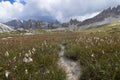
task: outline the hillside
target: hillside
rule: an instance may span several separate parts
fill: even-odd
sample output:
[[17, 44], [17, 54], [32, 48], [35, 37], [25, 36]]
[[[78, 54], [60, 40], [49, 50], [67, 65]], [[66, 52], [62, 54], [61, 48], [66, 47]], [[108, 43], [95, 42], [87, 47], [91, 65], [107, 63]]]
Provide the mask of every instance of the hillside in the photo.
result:
[[110, 33], [119, 33], [120, 31], [120, 22], [118, 21], [116, 22], [115, 22], [108, 24], [97, 27], [84, 30], [80, 31], [83, 32], [97, 32]]
[[0, 33], [5, 32], [9, 32], [14, 30], [8, 26], [1, 23], [0, 24]]
[[109, 7], [109, 8], [104, 10], [100, 13], [94, 17], [83, 21], [83, 22], [78, 24], [78, 27], [79, 25], [80, 29], [83, 29], [95, 27], [107, 24], [115, 22], [119, 20], [120, 20], [120, 6], [116, 6], [118, 7], [112, 7], [114, 8]]
[[120, 6], [119, 5], [116, 7], [111, 7], [113, 8], [110, 7], [106, 9], [105, 9], [102, 11], [97, 15], [91, 18], [87, 19], [83, 21], [79, 21], [75, 19], [71, 19], [68, 23], [63, 23], [63, 25], [62, 23], [63, 27], [68, 27], [69, 29], [76, 30], [80, 30], [92, 28], [99, 27], [103, 25], [105, 25], [116, 22], [120, 20]]

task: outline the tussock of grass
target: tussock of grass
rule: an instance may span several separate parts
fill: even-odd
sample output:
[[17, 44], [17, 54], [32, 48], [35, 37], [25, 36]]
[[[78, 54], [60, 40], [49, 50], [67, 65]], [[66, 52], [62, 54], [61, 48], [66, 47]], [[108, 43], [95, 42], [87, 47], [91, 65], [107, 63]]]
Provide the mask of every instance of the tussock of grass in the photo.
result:
[[50, 36], [44, 35], [45, 36], [40, 35], [42, 36], [32, 36], [16, 37], [8, 39], [0, 39], [0, 80], [7, 80], [5, 79], [12, 80], [66, 80], [66, 76], [64, 71], [58, 67], [57, 62], [58, 60], [59, 46], [57, 43], [56, 45], [57, 37], [54, 41], [54, 36]]
[[67, 44], [66, 47], [65, 56], [69, 58], [74, 60], [78, 60], [80, 63], [82, 67], [82, 72], [81, 79], [79, 80], [118, 80], [120, 79], [119, 75], [120, 75], [120, 44], [120, 37], [118, 35], [114, 34], [99, 33], [95, 33], [82, 36], [84, 35], [79, 35], [79, 37], [73, 39], [75, 40], [71, 41], [68, 40], [70, 44]]

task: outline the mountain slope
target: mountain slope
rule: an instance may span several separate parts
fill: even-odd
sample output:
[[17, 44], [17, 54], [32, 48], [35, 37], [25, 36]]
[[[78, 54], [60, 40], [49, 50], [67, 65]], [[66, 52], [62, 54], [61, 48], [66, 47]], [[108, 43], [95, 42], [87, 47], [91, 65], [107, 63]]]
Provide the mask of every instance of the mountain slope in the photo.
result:
[[11, 20], [11, 21], [4, 23], [7, 25], [15, 29], [23, 28], [24, 29], [51, 29], [55, 28], [59, 26], [59, 23], [55, 23], [45, 22], [37, 20], [26, 20], [28, 21], [22, 20]]
[[79, 28], [80, 29], [84, 29], [89, 28], [96, 27], [107, 24], [118, 21], [119, 19], [120, 21], [120, 6], [116, 6], [118, 7], [109, 8], [104, 10], [99, 14], [92, 18], [85, 20], [77, 25]]
[[115, 22], [105, 25], [94, 28], [92, 28], [84, 30], [80, 30], [81, 32], [85, 32], [92, 33], [90, 32], [95, 33], [93, 32], [98, 33], [116, 33], [120, 34], [120, 21], [116, 21], [118, 22]]
[[0, 24], [0, 33], [5, 32], [9, 32], [14, 30], [8, 26], [1, 23]]

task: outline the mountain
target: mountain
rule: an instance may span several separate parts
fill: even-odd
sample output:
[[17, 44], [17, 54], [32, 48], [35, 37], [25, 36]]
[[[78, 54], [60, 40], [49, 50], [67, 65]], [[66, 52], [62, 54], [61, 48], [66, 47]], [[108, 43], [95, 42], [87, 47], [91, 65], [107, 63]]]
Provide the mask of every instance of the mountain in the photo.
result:
[[14, 30], [8, 26], [1, 23], [0, 24], [0, 33], [5, 32], [9, 32]]
[[22, 28], [22, 25], [23, 21], [19, 20], [11, 20], [11, 21], [4, 23], [9, 26], [10, 26], [10, 27], [15, 29], [20, 28]]
[[61, 28], [62, 25], [62, 29], [63, 28], [71, 30], [78, 30], [92, 28], [97, 27], [108, 24], [115, 22], [120, 20], [120, 4], [119, 6], [111, 8], [111, 7], [108, 8], [104, 10], [97, 15], [92, 18], [84, 20], [85, 21], [77, 21], [76, 19], [72, 19], [67, 23], [60, 24], [57, 20], [53, 23], [52, 22], [48, 22], [37, 20], [31, 20], [33, 19], [29, 20], [13, 20], [6, 23], [4, 23], [14, 29], [21, 29], [19, 28], [28, 29], [50, 29]]
[[84, 20], [84, 21], [77, 24], [78, 28], [80, 29], [84, 29], [89, 28], [96, 27], [107, 24], [118, 21], [119, 19], [120, 21], [120, 4], [119, 6], [111, 8], [111, 7], [108, 8], [104, 10], [100, 13], [94, 17], [89, 19]]
[[22, 29], [20, 28], [25, 29], [51, 29], [56, 28], [60, 25], [59, 22], [56, 21], [56, 23], [45, 22], [37, 20], [33, 20], [32, 19], [28, 20], [12, 20], [8, 22], [4, 23], [14, 29]]
[[77, 30], [78, 28], [77, 24], [78, 25], [80, 23], [82, 23], [76, 19], [71, 19], [69, 22], [65, 23], [62, 24], [62, 27], [67, 29], [68, 30]]

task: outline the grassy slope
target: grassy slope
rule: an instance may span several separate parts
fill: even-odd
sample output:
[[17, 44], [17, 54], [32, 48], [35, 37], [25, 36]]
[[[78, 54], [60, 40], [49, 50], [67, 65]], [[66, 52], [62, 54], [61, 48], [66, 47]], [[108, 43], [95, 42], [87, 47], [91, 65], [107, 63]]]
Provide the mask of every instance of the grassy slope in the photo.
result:
[[111, 33], [115, 31], [118, 32], [120, 32], [120, 22], [115, 22], [107, 25], [103, 25], [101, 28], [101, 26], [97, 28], [87, 29], [89, 30], [85, 30], [83, 31], [90, 32], [111, 32]]
[[74, 60], [78, 60], [80, 63], [82, 67], [82, 72], [81, 79], [79, 80], [119, 80], [120, 78], [120, 59], [120, 27], [119, 23], [114, 23], [109, 25], [108, 25], [98, 28], [92, 29], [81, 31], [79, 32], [82, 34], [78, 34], [77, 37], [72, 40], [66, 40], [66, 51], [65, 53], [66, 57], [70, 58]]

